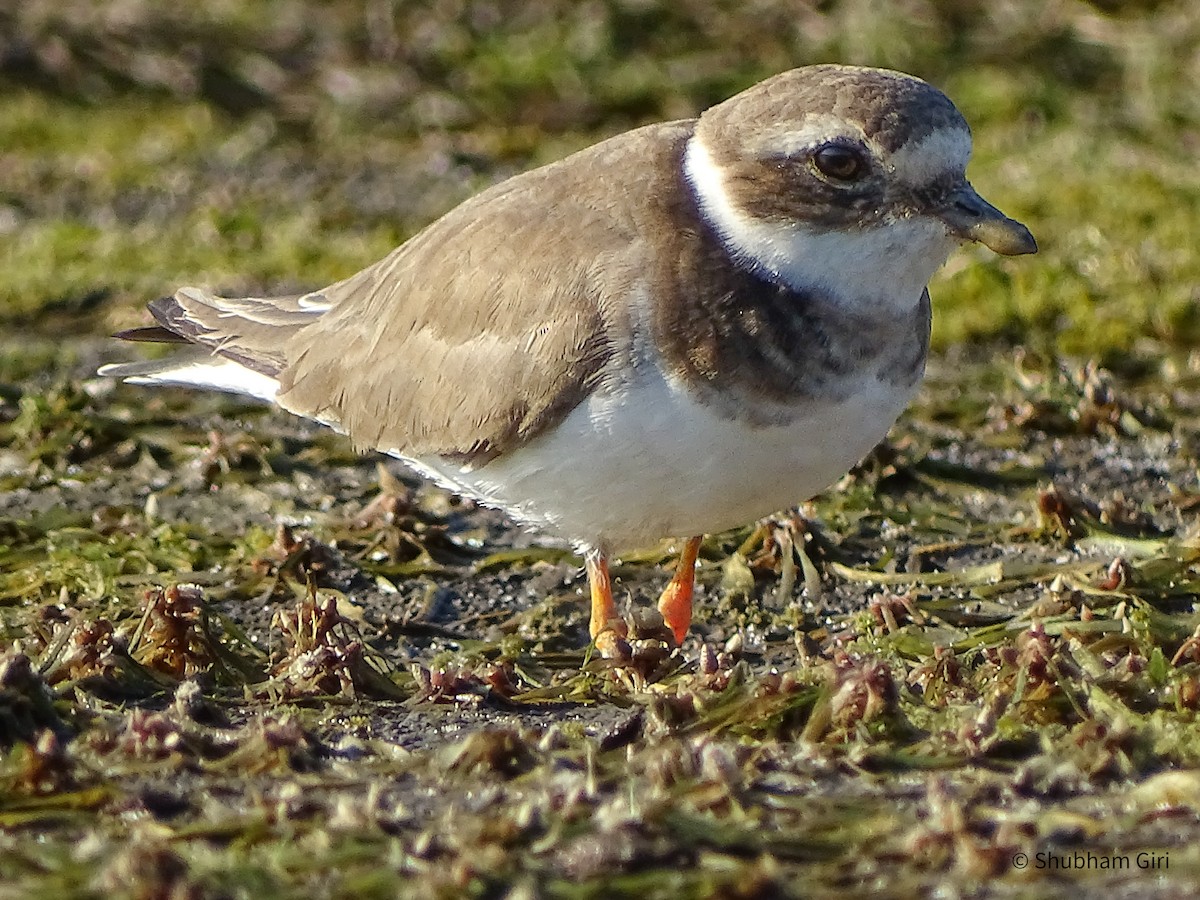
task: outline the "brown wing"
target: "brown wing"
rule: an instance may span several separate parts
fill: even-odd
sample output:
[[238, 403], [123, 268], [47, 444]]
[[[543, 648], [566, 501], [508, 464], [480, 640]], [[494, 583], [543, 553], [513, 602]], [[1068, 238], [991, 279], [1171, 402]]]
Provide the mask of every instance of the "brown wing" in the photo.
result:
[[[693, 126], [690, 122], [650, 126], [606, 141], [560, 162], [513, 178], [462, 204], [375, 265], [308, 298], [330, 306], [317, 320], [294, 333], [284, 348], [287, 365], [280, 373], [279, 403], [290, 411], [334, 424], [359, 444], [413, 456], [442, 455], [484, 460], [524, 443], [571, 410], [601, 378], [628, 333], [628, 301], [643, 273], [646, 232], [663, 224], [644, 197], [676, 187], [678, 148]], [[597, 190], [602, 183], [618, 186], [614, 191]]]

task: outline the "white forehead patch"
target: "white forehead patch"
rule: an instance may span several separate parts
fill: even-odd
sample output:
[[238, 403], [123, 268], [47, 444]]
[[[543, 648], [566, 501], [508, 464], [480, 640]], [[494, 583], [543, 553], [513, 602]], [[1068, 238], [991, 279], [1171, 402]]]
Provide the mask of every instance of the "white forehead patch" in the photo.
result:
[[972, 144], [970, 134], [966, 129], [950, 127], [933, 132], [919, 141], [907, 144], [891, 154], [890, 161], [895, 176], [904, 183], [912, 187], [921, 187], [946, 174], [960, 175], [964, 173], [971, 154]]
[[797, 291], [822, 290], [850, 307], [908, 311], [918, 302], [930, 278], [959, 242], [939, 220], [925, 215], [885, 222], [866, 228], [819, 230], [806, 225], [757, 219], [734, 205], [726, 188], [723, 174], [700, 138], [692, 136], [685, 151], [685, 174], [695, 193], [702, 213], [718, 234], [727, 251], [738, 260]]
[[774, 133], [764, 141], [758, 151], [765, 154], [791, 156], [805, 150], [811, 149], [833, 140], [849, 138], [865, 142], [865, 137], [861, 129], [841, 117], [825, 114], [815, 114], [807, 117], [799, 128]]

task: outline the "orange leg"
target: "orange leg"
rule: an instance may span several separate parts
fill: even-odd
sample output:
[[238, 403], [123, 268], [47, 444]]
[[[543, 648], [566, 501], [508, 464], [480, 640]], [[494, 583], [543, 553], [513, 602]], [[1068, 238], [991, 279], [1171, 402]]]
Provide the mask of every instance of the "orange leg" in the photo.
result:
[[658, 607], [665, 623], [672, 632], [677, 645], [682, 644], [691, 625], [695, 568], [702, 535], [687, 539], [673, 577], [660, 597]]
[[586, 554], [585, 565], [590, 589], [591, 607], [589, 630], [590, 635], [594, 640], [603, 632], [614, 628], [623, 631], [623, 623], [618, 616], [613, 596], [607, 556], [602, 551], [591, 551]]

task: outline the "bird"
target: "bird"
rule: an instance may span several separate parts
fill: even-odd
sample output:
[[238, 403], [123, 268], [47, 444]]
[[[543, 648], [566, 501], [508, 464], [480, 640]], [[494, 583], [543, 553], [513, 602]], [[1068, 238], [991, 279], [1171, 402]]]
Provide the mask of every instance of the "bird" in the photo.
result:
[[246, 394], [344, 433], [359, 450], [381, 450], [451, 491], [504, 511], [519, 524], [568, 539], [584, 558], [590, 597], [589, 634], [608, 655], [628, 634], [613, 597], [609, 561], [617, 554], [670, 538], [684, 540], [677, 565], [657, 604], [671, 641], [681, 646], [690, 629], [700, 540], [803, 502], [830, 486], [881, 441], [915, 394], [925, 371], [931, 324], [930, 278], [959, 245], [977, 242], [1004, 256], [1034, 253], [1038, 247], [1029, 229], [985, 201], [966, 179], [972, 135], [963, 115], [943, 92], [920, 78], [889, 70], [822, 63], [777, 73], [692, 118], [640, 126], [493, 185], [452, 209], [380, 260], [342, 281], [299, 296], [234, 298], [187, 286], [148, 305], [156, 324], [123, 332], [117, 338], [189, 345], [160, 360], [105, 365], [99, 374], [151, 385], [181, 385]]

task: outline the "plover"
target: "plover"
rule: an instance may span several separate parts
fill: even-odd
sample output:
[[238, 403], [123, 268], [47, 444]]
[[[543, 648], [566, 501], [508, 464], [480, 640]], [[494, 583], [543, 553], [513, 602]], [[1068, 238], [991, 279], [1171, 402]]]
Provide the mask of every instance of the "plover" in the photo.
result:
[[975, 240], [1006, 256], [1036, 252], [1031, 232], [983, 200], [965, 178], [972, 140], [964, 118], [945, 94], [916, 77], [880, 69], [819, 65], [777, 74], [693, 118], [637, 128], [496, 185], [459, 205], [375, 264], [336, 284], [298, 297], [224, 298], [190, 286], [148, 305], [158, 325], [123, 333], [127, 339], [190, 343], [191, 349], [159, 361], [108, 366], [100, 372], [138, 383], [190, 385], [251, 395], [347, 434], [357, 447], [382, 450], [450, 489], [573, 542], [587, 561], [593, 637], [621, 635], [608, 569], [609, 555], [668, 537], [687, 539], [658, 607], [678, 644], [690, 627], [695, 563], [701, 538], [804, 501], [828, 486], [879, 442], [910, 400], [923, 376], [930, 330], [929, 278], [956, 246]]

